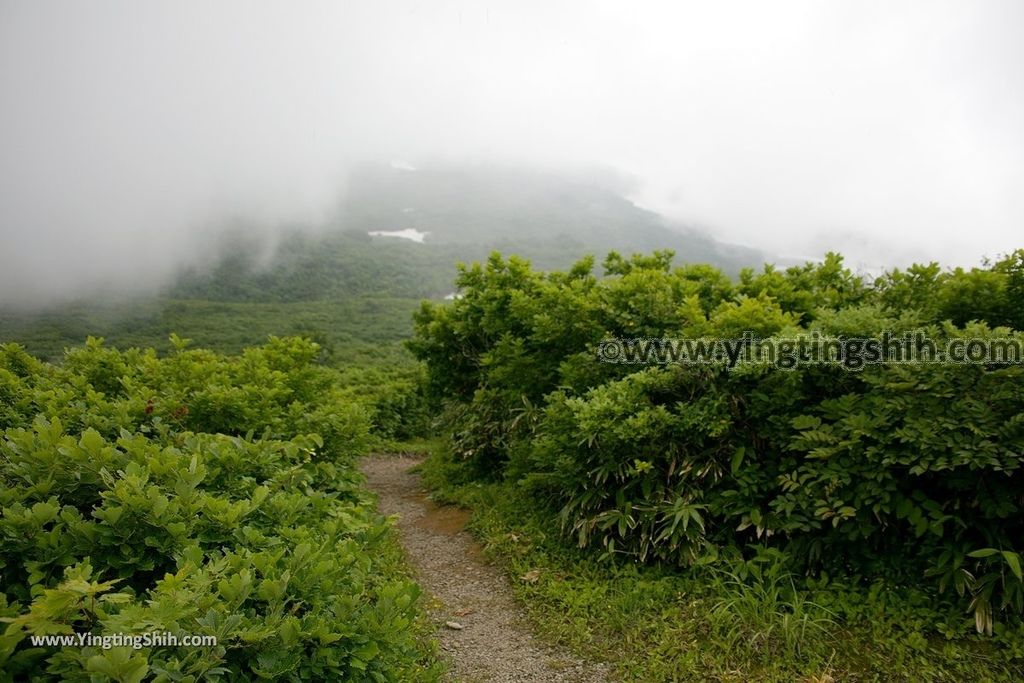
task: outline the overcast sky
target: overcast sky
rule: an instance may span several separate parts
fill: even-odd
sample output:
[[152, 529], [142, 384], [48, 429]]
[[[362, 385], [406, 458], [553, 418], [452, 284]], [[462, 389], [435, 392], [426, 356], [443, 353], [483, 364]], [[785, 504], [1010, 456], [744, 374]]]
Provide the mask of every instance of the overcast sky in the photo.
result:
[[0, 302], [66, 291], [98, 277], [143, 284], [174, 259], [186, 257], [195, 232], [224, 215], [247, 216], [265, 223], [320, 220], [335, 204], [349, 163], [368, 159], [506, 160], [521, 163], [612, 166], [637, 176], [642, 185], [637, 202], [707, 229], [721, 238], [779, 254], [811, 257], [838, 247], [856, 264], [875, 265], [933, 259], [964, 266], [1024, 244], [1024, 1], [871, 2], [484, 2], [480, 0], [406, 2], [61, 2], [0, 0]]

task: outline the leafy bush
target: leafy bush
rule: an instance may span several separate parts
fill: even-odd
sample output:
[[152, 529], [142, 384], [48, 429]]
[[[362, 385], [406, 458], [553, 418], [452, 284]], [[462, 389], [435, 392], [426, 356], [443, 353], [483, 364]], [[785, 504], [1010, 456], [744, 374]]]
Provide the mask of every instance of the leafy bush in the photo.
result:
[[1024, 606], [1021, 560], [1024, 444], [1024, 369], [1019, 365], [874, 365], [853, 373], [838, 367], [802, 366], [787, 372], [763, 366], [640, 366], [596, 363], [596, 346], [605, 337], [738, 337], [747, 330], [763, 337], [813, 331], [857, 337], [926, 326], [932, 338], [1007, 336], [1012, 331], [991, 326], [1017, 320], [1021, 300], [1012, 298], [1023, 250], [987, 268], [948, 272], [932, 266], [916, 266], [869, 282], [844, 268], [840, 257], [830, 253], [821, 264], [743, 273], [735, 285], [712, 267], [671, 268], [671, 254], [607, 258], [603, 280], [590, 275], [592, 261], [585, 260], [568, 273], [537, 274], [522, 261], [494, 256], [485, 264], [463, 269], [458, 280], [463, 298], [445, 306], [425, 306], [417, 316], [412, 351], [426, 363], [434, 398], [447, 400], [453, 451], [476, 476], [513, 478], [560, 511], [564, 529], [582, 545], [644, 561], [686, 565], [715, 563], [717, 556], [777, 549], [795, 575], [884, 576], [905, 584], [927, 580], [934, 595], [953, 590], [973, 614], [977, 630], [991, 634], [1000, 619], [1019, 625]]
[[[63, 368], [36, 363], [13, 344], [0, 347], [0, 378], [6, 428], [0, 441], [0, 616], [8, 623], [0, 639], [0, 667], [6, 680], [65, 680], [170, 681], [274, 679], [380, 681], [428, 678], [412, 627], [419, 594], [415, 584], [396, 577], [387, 563], [388, 525], [375, 512], [352, 461], [367, 445], [370, 415], [362, 406], [341, 399], [332, 372], [316, 364], [317, 345], [300, 339], [277, 339], [232, 358], [187, 348], [186, 340], [174, 339], [177, 351], [165, 359], [150, 351], [113, 351], [97, 340], [69, 352]], [[215, 647], [33, 647], [29, 637], [74, 632], [102, 635], [162, 632], [217, 636]]]

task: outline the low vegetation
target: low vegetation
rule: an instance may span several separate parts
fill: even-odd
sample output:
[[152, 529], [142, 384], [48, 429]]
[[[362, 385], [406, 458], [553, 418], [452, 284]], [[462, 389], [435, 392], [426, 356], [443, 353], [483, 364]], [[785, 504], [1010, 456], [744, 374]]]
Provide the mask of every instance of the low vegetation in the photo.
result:
[[[185, 285], [170, 298], [123, 308], [89, 305], [4, 321], [4, 338], [22, 338], [50, 364], [14, 344], [0, 345], [0, 619], [0, 669], [12, 682], [33, 674], [44, 680], [435, 680], [440, 672], [418, 616], [419, 597], [387, 524], [376, 515], [352, 461], [369, 449], [403, 449], [433, 429], [441, 432], [423, 471], [437, 498], [473, 507], [475, 527], [546, 635], [596, 658], [610, 658], [626, 680], [1019, 680], [1024, 677], [1024, 587], [1022, 561], [1024, 366], [1017, 364], [820, 366], [639, 365], [597, 362], [597, 350], [609, 338], [785, 337], [813, 331], [846, 339], [923, 329], [930, 338], [1023, 338], [1024, 250], [978, 269], [945, 271], [932, 263], [864, 279], [830, 254], [819, 264], [727, 274], [709, 264], [673, 267], [671, 253], [606, 258], [600, 275], [589, 258], [564, 271], [541, 273], [516, 256], [460, 268], [455, 301], [422, 303], [410, 326], [415, 270], [378, 294], [323, 292], [278, 273], [248, 269], [234, 290], [231, 269]], [[101, 634], [165, 631], [218, 636], [216, 648], [62, 648], [32, 646], [31, 636], [85, 631]], [[76, 340], [99, 330], [112, 338], [75, 347]], [[300, 335], [256, 346], [272, 331]], [[172, 330], [185, 331], [208, 350], [194, 348]]]
[[[407, 577], [388, 524], [376, 514], [353, 461], [372, 443], [373, 406], [349, 397], [334, 371], [316, 362], [322, 349], [308, 340], [275, 338], [234, 358], [187, 348], [186, 341], [174, 336], [172, 354], [161, 358], [153, 351], [107, 349], [98, 339], [68, 353], [60, 367], [42, 363], [14, 344], [0, 346], [0, 558], [2, 576], [0, 666], [5, 680], [320, 680], [385, 681], [436, 680], [438, 673], [418, 622], [419, 590]], [[215, 636], [217, 645], [205, 647], [47, 647], [31, 643], [33, 636], [85, 633], [101, 636], [152, 632]]]
[[[513, 256], [462, 270], [458, 281], [462, 298], [446, 306], [423, 304], [411, 348], [427, 365], [431, 395], [446, 402], [450, 457], [438, 466], [447, 485], [481, 503], [483, 528], [530, 540], [523, 564], [555, 562], [545, 600], [556, 609], [547, 621], [568, 638], [592, 628], [636, 646], [636, 657], [661, 672], [714, 670], [724, 680], [736, 665], [746, 675], [767, 665], [780, 678], [840, 671], [857, 677], [902, 676], [954, 680], [980, 675], [1011, 681], [1024, 674], [1024, 591], [1020, 554], [1024, 436], [1024, 368], [1019, 365], [871, 365], [856, 371], [834, 366], [803, 366], [787, 371], [761, 366], [694, 365], [640, 366], [596, 362], [596, 346], [607, 337], [736, 337], [748, 329], [763, 338], [808, 331], [853, 338], [923, 329], [934, 339], [1020, 336], [1024, 251], [984, 268], [946, 272], [931, 266], [891, 272], [868, 283], [831, 254], [820, 264], [742, 273], [736, 282], [710, 266], [671, 267], [670, 253], [627, 259], [611, 254], [599, 279], [588, 259], [566, 272], [541, 274]], [[603, 592], [650, 584], [661, 598], [617, 612], [602, 609]], [[710, 663], [695, 656], [669, 664], [682, 654], [659, 650], [678, 637], [722, 653]], [[574, 554], [560, 544], [569, 542], [589, 552]], [[562, 623], [579, 609], [579, 623]], [[679, 596], [665, 599], [665, 585]]]
[[402, 355], [399, 343], [411, 334], [411, 315], [419, 305], [420, 298], [355, 297], [351, 299], [292, 302], [236, 301], [161, 298], [149, 300], [75, 302], [40, 311], [17, 311], [0, 309], [0, 342], [20, 343], [34, 356], [53, 362], [61, 363], [66, 348], [80, 346], [88, 336], [103, 337], [110, 346], [118, 348], [153, 348], [162, 354], [173, 349], [168, 337], [173, 333], [192, 339], [195, 346], [226, 354], [236, 354], [246, 347], [262, 344], [269, 335], [308, 337], [320, 344], [322, 358], [331, 365], [347, 364], [373, 353], [380, 355]]

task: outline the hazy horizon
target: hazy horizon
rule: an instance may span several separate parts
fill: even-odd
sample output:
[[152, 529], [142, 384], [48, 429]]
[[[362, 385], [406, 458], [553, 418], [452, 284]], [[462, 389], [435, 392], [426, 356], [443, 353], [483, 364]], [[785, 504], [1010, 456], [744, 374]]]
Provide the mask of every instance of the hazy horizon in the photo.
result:
[[1024, 5], [1015, 2], [638, 4], [605, 2], [491, 3], [478, 2], [248, 3], [7, 2], [0, 3], [0, 303], [53, 300], [102, 283], [116, 290], [143, 291], [178, 265], [201, 257], [209, 228], [232, 220], [272, 232], [282, 225], [321, 224], [336, 210], [348, 171], [357, 163], [459, 164], [490, 163], [553, 170], [600, 169], [630, 179], [629, 199], [676, 221], [701, 228], [718, 239], [786, 257], [817, 257], [829, 249], [843, 252], [852, 266], [873, 267], [936, 260], [947, 266], [969, 266], [1020, 246], [1024, 214], [1024, 47], [1017, 35], [1024, 22]]

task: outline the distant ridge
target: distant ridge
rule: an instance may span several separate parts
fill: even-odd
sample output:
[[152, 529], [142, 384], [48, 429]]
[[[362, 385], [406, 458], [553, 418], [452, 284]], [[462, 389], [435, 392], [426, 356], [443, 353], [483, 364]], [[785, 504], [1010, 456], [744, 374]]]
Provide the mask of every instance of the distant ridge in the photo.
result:
[[[210, 266], [183, 271], [169, 294], [174, 297], [237, 301], [305, 301], [373, 294], [392, 296], [440, 298], [451, 291], [456, 263], [480, 260], [495, 250], [528, 258], [540, 269], [566, 268], [587, 253], [600, 259], [612, 249], [626, 254], [672, 248], [678, 263], [710, 263], [733, 275], [746, 266], [760, 267], [766, 255], [756, 250], [720, 242], [706, 234], [671, 222], [656, 213], [637, 207], [596, 173], [594, 178], [488, 165], [415, 167], [408, 165], [365, 165], [352, 172], [346, 197], [328, 225], [286, 234], [267, 259], [264, 248], [241, 232], [225, 240], [220, 257]], [[417, 235], [417, 240], [395, 239], [395, 235]]]

